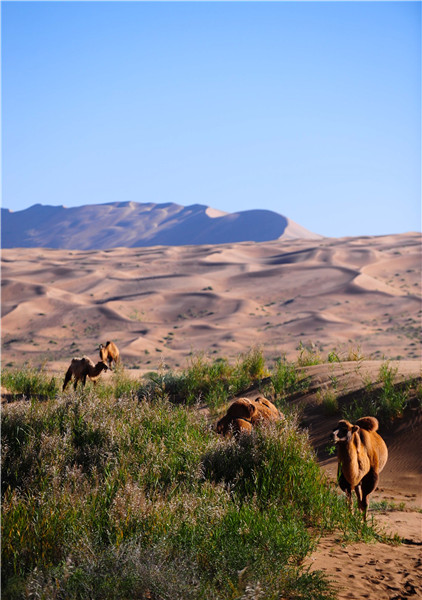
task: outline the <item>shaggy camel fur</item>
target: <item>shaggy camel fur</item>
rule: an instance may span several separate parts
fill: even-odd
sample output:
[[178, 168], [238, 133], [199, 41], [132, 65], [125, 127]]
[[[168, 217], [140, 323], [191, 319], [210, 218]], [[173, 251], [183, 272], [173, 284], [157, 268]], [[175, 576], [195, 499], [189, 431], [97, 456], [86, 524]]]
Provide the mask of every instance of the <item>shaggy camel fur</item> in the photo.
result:
[[243, 432], [251, 432], [254, 425], [263, 421], [275, 421], [279, 419], [283, 416], [273, 404], [264, 397], [260, 396], [253, 400], [246, 398], [239, 398], [229, 406], [226, 415], [219, 420], [216, 426], [216, 432], [226, 435], [231, 433], [236, 434]]
[[107, 340], [106, 345], [100, 344], [99, 349], [99, 353], [101, 360], [106, 363], [108, 362], [108, 367], [109, 365], [110, 369], [113, 361], [115, 365], [120, 361], [120, 354], [118, 349], [115, 343]]
[[385, 442], [377, 432], [379, 424], [377, 419], [373, 417], [362, 417], [353, 425], [345, 420], [340, 420], [337, 427], [333, 432], [333, 440], [337, 445], [338, 465], [338, 480], [340, 488], [346, 492], [350, 507], [352, 502], [352, 491], [356, 493], [359, 508], [363, 513], [365, 520], [369, 502], [368, 497], [376, 488], [380, 473], [387, 462], [388, 452]]
[[65, 376], [63, 387], [63, 392], [67, 385], [72, 378], [74, 379], [74, 387], [75, 391], [79, 381], [82, 381], [82, 386], [85, 386], [87, 376], [92, 380], [95, 385], [102, 371], [108, 370], [110, 368], [104, 362], [100, 361], [95, 366], [90, 358], [85, 356], [81, 358], [73, 358]]

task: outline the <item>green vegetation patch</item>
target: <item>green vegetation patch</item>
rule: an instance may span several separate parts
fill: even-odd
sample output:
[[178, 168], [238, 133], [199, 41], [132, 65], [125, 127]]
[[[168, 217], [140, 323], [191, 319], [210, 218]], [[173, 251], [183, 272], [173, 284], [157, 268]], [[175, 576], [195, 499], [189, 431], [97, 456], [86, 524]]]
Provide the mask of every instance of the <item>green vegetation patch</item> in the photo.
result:
[[23, 369], [4, 369], [1, 377], [2, 385], [11, 392], [23, 395], [27, 397], [36, 396], [40, 396], [48, 398], [54, 398], [59, 389], [59, 383], [57, 378], [48, 376], [43, 369], [37, 369], [28, 367]]
[[228, 398], [235, 396], [253, 385], [259, 385], [263, 378], [269, 374], [265, 365], [265, 359], [260, 348], [253, 348], [247, 353], [240, 355], [235, 365], [231, 365], [226, 359], [211, 360], [203, 354], [193, 355], [187, 367], [178, 373], [170, 372], [163, 373], [152, 372], [146, 375], [146, 384], [137, 392], [141, 397], [146, 398], [157, 397], [166, 398], [173, 402], [191, 405], [200, 403], [205, 404], [211, 408], [217, 408], [226, 403]]
[[354, 422], [361, 417], [367, 415], [371, 415], [377, 417], [382, 424], [387, 424], [392, 422], [396, 418], [403, 416], [404, 411], [413, 403], [417, 404], [420, 408], [422, 404], [422, 391], [420, 382], [413, 380], [398, 381], [397, 377], [398, 369], [391, 366], [388, 361], [381, 364], [378, 376], [378, 380], [374, 382], [370, 380], [366, 383], [364, 391], [350, 403], [343, 406], [342, 412], [344, 417], [350, 421]]
[[33, 597], [53, 599], [131, 599], [135, 598], [224, 600], [257, 597], [265, 599], [333, 598], [332, 590], [319, 572], [311, 574], [302, 567], [304, 557], [315, 547], [319, 535], [335, 528], [351, 539], [374, 539], [375, 532], [363, 522], [361, 516], [348, 511], [344, 498], [328, 484], [318, 468], [307, 437], [291, 419], [237, 440], [225, 440], [215, 434], [205, 419], [185, 405], [177, 405], [152, 393], [139, 401], [137, 393], [99, 396], [94, 388], [44, 401], [10, 404], [2, 412], [2, 557], [3, 597], [9, 599]]

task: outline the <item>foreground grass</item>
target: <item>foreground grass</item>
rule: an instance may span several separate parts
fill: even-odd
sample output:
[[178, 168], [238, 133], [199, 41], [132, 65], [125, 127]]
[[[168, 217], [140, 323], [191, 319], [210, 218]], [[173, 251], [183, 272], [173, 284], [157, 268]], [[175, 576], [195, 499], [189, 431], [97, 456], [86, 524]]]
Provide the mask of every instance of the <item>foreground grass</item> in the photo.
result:
[[113, 393], [99, 397], [95, 390], [60, 395], [42, 402], [36, 400], [8, 405], [2, 412], [2, 565], [3, 597], [9, 599], [32, 598], [59, 599], [188, 599], [221, 600], [254, 598], [267, 599], [328, 599], [334, 596], [322, 574], [305, 571], [301, 564], [324, 532], [339, 530], [344, 539], [374, 539], [377, 534], [356, 515], [349, 512], [344, 499], [324, 480], [305, 434], [297, 428], [294, 418], [237, 440], [221, 440], [197, 411], [172, 403], [151, 391], [140, 400], [138, 387], [116, 398]]

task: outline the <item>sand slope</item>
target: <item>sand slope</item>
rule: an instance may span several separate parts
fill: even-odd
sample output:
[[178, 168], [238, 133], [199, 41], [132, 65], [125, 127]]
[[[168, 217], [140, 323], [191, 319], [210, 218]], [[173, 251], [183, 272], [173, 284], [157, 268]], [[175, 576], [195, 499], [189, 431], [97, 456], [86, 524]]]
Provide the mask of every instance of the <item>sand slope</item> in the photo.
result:
[[283, 241], [176, 247], [121, 248], [99, 251], [80, 251], [33, 249], [3, 249], [2, 254], [2, 364], [30, 362], [35, 365], [56, 363], [60, 371], [72, 356], [87, 354], [94, 357], [99, 342], [114, 340], [120, 347], [124, 363], [146, 370], [161, 365], [184, 366], [191, 351], [204, 351], [214, 357], [233, 357], [255, 345], [262, 345], [268, 358], [296, 357], [299, 342], [313, 344], [324, 353], [336, 348], [344, 359], [352, 347], [371, 358], [420, 358], [421, 290], [421, 235], [411, 233], [382, 237]]

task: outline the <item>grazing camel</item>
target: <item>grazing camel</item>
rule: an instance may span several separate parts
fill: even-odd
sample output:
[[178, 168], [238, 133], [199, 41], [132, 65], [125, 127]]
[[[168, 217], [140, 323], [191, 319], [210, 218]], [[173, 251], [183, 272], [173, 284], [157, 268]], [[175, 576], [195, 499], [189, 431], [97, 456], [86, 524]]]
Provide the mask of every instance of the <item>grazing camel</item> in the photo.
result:
[[72, 378], [74, 379], [74, 389], [75, 391], [79, 381], [82, 381], [82, 386], [85, 386], [86, 380], [87, 377], [92, 380], [95, 385], [102, 371], [110, 370], [109, 369], [105, 362], [101, 361], [95, 365], [88, 357], [85, 356], [81, 358], [73, 358], [65, 376], [62, 390], [64, 391], [67, 385]]
[[254, 401], [247, 398], [239, 398], [229, 406], [226, 415], [219, 420], [216, 426], [216, 431], [224, 435], [232, 433], [236, 435], [242, 432], [251, 432], [254, 425], [264, 421], [276, 421], [284, 416], [278, 410], [270, 401], [260, 395]]
[[99, 353], [101, 360], [106, 363], [108, 362], [108, 366], [111, 368], [112, 361], [116, 365], [120, 360], [120, 354], [118, 349], [115, 343], [107, 340], [106, 345], [100, 344], [99, 349]]
[[376, 488], [380, 473], [387, 462], [388, 452], [385, 442], [377, 432], [379, 424], [377, 419], [373, 417], [362, 417], [353, 425], [345, 420], [340, 420], [337, 427], [333, 432], [333, 440], [337, 446], [338, 464], [338, 480], [340, 488], [346, 492], [350, 507], [352, 502], [352, 491], [356, 493], [359, 508], [363, 513], [365, 520], [369, 502], [368, 497]]

